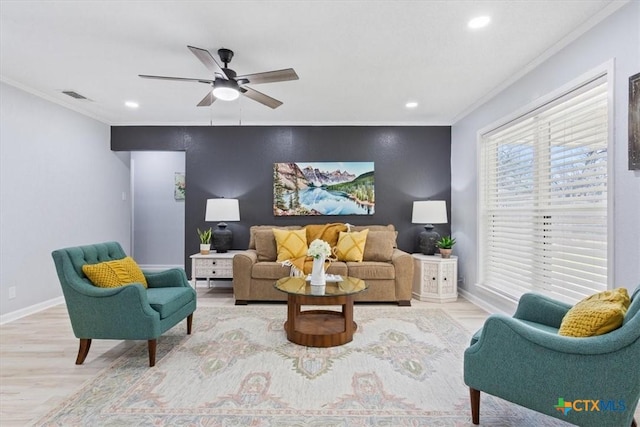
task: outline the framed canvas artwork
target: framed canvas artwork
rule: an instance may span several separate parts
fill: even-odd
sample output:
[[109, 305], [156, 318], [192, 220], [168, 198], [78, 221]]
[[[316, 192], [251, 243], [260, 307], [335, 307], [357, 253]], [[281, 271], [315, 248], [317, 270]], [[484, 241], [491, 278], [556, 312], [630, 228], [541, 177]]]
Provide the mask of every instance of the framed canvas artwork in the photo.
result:
[[174, 200], [185, 200], [186, 184], [185, 178], [185, 174], [177, 172], [174, 175]]
[[292, 163], [274, 163], [273, 170], [273, 211], [275, 216], [337, 215], [373, 215], [375, 210], [374, 167], [374, 162], [296, 162]]
[[629, 170], [640, 170], [640, 73], [639, 73], [629, 77], [629, 125], [629, 150], [628, 154], [629, 160]]

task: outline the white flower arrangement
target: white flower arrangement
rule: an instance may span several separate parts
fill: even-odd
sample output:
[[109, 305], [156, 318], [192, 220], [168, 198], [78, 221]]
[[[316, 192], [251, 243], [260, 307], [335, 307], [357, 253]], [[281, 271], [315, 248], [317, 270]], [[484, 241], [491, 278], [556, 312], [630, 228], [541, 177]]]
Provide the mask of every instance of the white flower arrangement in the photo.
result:
[[317, 259], [323, 256], [327, 259], [331, 254], [331, 248], [329, 244], [325, 241], [320, 239], [315, 239], [317, 240], [312, 241], [308, 249], [307, 255]]

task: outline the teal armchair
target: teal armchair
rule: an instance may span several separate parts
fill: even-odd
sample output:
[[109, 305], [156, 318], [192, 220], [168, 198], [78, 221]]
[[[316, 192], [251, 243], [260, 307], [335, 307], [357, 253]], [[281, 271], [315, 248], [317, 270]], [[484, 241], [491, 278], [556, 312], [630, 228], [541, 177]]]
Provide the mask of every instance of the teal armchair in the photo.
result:
[[537, 294], [524, 294], [513, 317], [497, 314], [489, 316], [482, 329], [475, 334], [464, 354], [464, 381], [470, 388], [472, 422], [479, 425], [480, 393], [484, 392], [544, 414], [584, 427], [635, 426], [634, 413], [640, 398], [640, 287], [632, 294], [630, 306], [621, 327], [604, 335], [582, 338], [559, 336], [558, 332], [562, 319], [572, 306]]
[[141, 283], [114, 288], [102, 288], [94, 286], [81, 270], [83, 265], [121, 259], [127, 255], [116, 241], [56, 250], [52, 254], [63, 292], [74, 334], [80, 341], [76, 364], [82, 364], [88, 354], [92, 339], [148, 340], [149, 366], [155, 366], [156, 349], [158, 337], [184, 319], [187, 318], [187, 334], [191, 334], [193, 314], [196, 309], [196, 293], [189, 284], [184, 270], [178, 268], [155, 273], [143, 272], [149, 287], [145, 289]]

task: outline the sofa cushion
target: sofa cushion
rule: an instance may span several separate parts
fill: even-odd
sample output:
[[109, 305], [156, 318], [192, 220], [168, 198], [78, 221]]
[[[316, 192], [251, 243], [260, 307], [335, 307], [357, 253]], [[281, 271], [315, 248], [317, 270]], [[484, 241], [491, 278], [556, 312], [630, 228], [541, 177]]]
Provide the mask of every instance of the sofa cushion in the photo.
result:
[[361, 231], [365, 229], [369, 229], [369, 231], [396, 231], [394, 226], [393, 224], [389, 224], [387, 225], [369, 225], [361, 226], [351, 225], [349, 226], [349, 230], [350, 232], [357, 231]]
[[396, 240], [397, 236], [397, 232], [388, 230], [382, 231], [372, 231], [370, 230], [367, 236], [366, 243], [364, 248], [363, 261], [371, 261], [390, 262], [392, 259], [393, 252], [397, 245]]
[[339, 261], [347, 261], [362, 262], [368, 231], [370, 230], [366, 229], [358, 232], [340, 232], [339, 235], [335, 253]]
[[393, 264], [384, 262], [376, 262], [372, 261], [370, 262], [347, 262], [348, 274], [350, 276], [356, 277], [365, 280], [370, 279], [395, 280], [395, 268]]
[[82, 266], [82, 271], [96, 287], [112, 288], [135, 283], [141, 283], [146, 289], [147, 285], [146, 278], [136, 262], [132, 258], [128, 256], [122, 259], [93, 264], [86, 264]]
[[630, 301], [626, 288], [620, 288], [612, 290], [605, 291], [588, 297], [579, 302], [567, 312], [562, 321], [558, 335], [577, 337], [586, 337], [604, 334], [618, 328], [622, 325], [626, 311], [629, 305]]
[[168, 287], [164, 288], [149, 288], [147, 291], [147, 296], [150, 306], [160, 314], [160, 318], [163, 319], [171, 315], [184, 306], [190, 303], [194, 298], [194, 293], [191, 287]]
[[[275, 281], [279, 279], [290, 275], [290, 267], [284, 267], [280, 262], [259, 262], [254, 264], [251, 273], [252, 279], [266, 279]], [[327, 269], [326, 273], [347, 276], [348, 274], [348, 269], [346, 263], [342, 262], [332, 262]]]
[[276, 280], [290, 275], [290, 267], [283, 266], [280, 262], [259, 262], [254, 264], [250, 274], [253, 279], [267, 279], [274, 280], [274, 285]]
[[255, 243], [255, 249], [257, 253], [257, 257], [258, 261], [275, 261], [277, 258], [277, 247], [276, 240], [274, 234], [273, 229], [266, 230], [257, 230], [254, 235]]
[[327, 274], [339, 275], [344, 276], [348, 276], [348, 270], [347, 263], [339, 261], [334, 261], [333, 263], [332, 261], [326, 271]]
[[304, 229], [298, 230], [287, 230], [273, 229], [274, 234], [277, 246], [277, 257], [276, 261], [281, 262], [298, 258], [305, 257], [308, 249], [308, 246], [306, 236], [306, 232]]

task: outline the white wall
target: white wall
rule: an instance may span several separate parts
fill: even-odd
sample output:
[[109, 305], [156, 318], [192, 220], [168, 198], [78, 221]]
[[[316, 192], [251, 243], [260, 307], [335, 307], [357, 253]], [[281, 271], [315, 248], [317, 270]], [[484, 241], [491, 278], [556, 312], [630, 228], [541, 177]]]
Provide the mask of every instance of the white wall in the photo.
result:
[[477, 240], [478, 236], [477, 217], [477, 135], [479, 130], [520, 109], [537, 99], [557, 89], [611, 59], [615, 60], [614, 83], [614, 152], [611, 158], [614, 162], [614, 269], [615, 286], [634, 289], [640, 282], [640, 171], [629, 171], [627, 166], [628, 130], [628, 77], [640, 71], [640, 2], [634, 1], [620, 9], [544, 62], [526, 75], [452, 126], [452, 231], [457, 240], [456, 251], [459, 256], [459, 277], [464, 278], [463, 292], [471, 297], [501, 310], [509, 312], [513, 310], [514, 305], [497, 298], [477, 287], [478, 271]]
[[[57, 248], [112, 240], [119, 241], [126, 252], [130, 251], [129, 155], [111, 152], [109, 126], [4, 83], [0, 83], [0, 314], [3, 322], [34, 306], [46, 304], [62, 296], [51, 254]], [[15, 298], [9, 299], [9, 288], [15, 288]]]
[[133, 204], [133, 255], [137, 262], [144, 267], [184, 266], [185, 228], [185, 201], [174, 199], [174, 176], [176, 172], [185, 173], [185, 152], [131, 152]]

